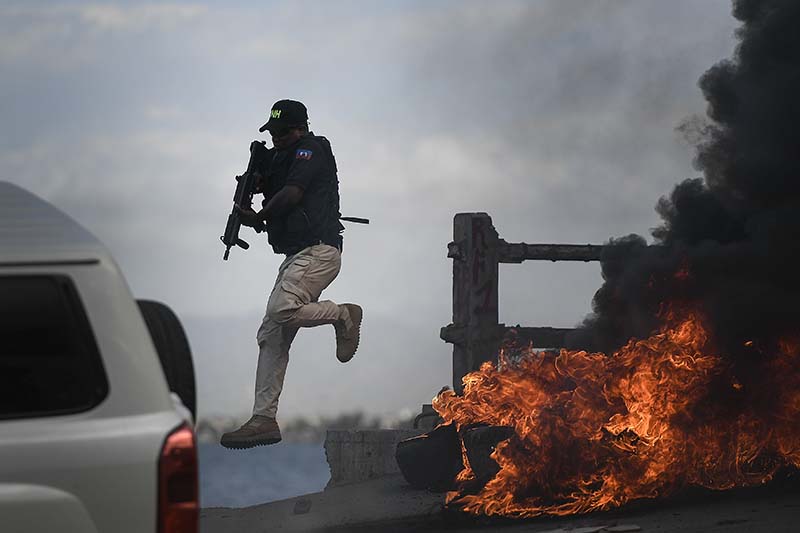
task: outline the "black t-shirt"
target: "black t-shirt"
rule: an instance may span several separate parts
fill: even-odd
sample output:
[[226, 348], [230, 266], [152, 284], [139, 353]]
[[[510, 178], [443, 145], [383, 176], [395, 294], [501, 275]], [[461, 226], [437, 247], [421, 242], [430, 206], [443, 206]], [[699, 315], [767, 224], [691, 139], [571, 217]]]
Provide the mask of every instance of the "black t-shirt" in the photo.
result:
[[270, 243], [276, 253], [292, 254], [314, 244], [324, 243], [340, 248], [342, 243], [341, 231], [344, 229], [340, 222], [338, 182], [336, 163], [330, 144], [326, 138], [309, 133], [301, 138], [298, 142], [283, 150], [277, 150], [266, 173], [267, 181], [264, 205], [281, 189], [288, 184], [302, 188], [304, 192], [301, 202], [282, 217], [270, 220], [267, 226]]

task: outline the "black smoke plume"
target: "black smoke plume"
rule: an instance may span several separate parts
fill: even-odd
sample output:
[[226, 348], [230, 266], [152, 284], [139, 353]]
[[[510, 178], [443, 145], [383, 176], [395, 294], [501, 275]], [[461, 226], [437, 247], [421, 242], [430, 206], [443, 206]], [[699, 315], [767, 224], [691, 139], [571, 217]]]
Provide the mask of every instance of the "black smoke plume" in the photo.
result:
[[619, 252], [601, 262], [605, 282], [593, 299], [593, 314], [586, 319], [580, 332], [570, 341], [576, 346], [610, 353], [632, 338], [647, 338], [663, 321], [659, 314], [665, 301], [700, 308], [707, 318], [714, 344], [721, 354], [731, 358], [733, 372], [742, 380], [757, 380], [761, 362], [775, 352], [780, 339], [800, 340], [800, 115], [800, 0], [735, 0], [732, 13], [742, 23], [736, 34], [739, 42], [732, 57], [712, 66], [698, 82], [708, 102], [707, 119], [693, 123], [697, 136], [695, 164], [703, 177], [684, 180], [655, 207], [664, 222], [652, 231], [656, 246], [647, 247], [644, 238], [634, 235], [610, 241], [625, 250], [626, 261], [618, 261]]

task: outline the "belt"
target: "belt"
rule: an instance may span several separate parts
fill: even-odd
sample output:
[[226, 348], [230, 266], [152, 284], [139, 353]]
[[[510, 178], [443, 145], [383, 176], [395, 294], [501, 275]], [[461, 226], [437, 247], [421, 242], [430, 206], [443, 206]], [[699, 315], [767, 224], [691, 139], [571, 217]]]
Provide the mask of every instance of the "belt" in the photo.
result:
[[325, 244], [333, 247], [337, 249], [341, 254], [343, 250], [343, 244], [333, 244], [320, 240], [311, 243], [304, 247], [292, 252], [286, 251], [288, 252], [283, 252], [286, 257], [289, 257], [298, 253], [304, 249], [308, 247], [321, 244]]

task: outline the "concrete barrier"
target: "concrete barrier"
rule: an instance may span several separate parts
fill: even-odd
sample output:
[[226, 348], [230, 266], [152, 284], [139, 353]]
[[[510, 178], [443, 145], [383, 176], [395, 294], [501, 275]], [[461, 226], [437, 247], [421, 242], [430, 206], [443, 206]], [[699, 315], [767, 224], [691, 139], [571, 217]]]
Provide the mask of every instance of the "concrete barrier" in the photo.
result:
[[389, 475], [398, 474], [399, 470], [395, 458], [395, 453], [398, 441], [424, 433], [424, 429], [393, 429], [359, 430], [349, 429], [345, 430], [328, 430], [325, 442], [325, 451], [331, 474], [327, 487], [331, 487], [364, 481]]

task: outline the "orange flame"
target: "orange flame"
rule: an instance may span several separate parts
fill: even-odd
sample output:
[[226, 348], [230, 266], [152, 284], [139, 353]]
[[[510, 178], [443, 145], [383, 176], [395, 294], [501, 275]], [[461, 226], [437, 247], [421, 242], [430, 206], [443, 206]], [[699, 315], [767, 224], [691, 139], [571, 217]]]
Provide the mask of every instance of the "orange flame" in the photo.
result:
[[[633, 340], [610, 356], [582, 351], [537, 352], [529, 348], [519, 360], [511, 362], [502, 351], [497, 366], [486, 362], [478, 371], [465, 376], [463, 396], [445, 390], [434, 399], [434, 406], [446, 423], [455, 422], [457, 429], [476, 423], [514, 427], [515, 436], [497, 445], [491, 456], [501, 469], [476, 495], [457, 490], [448, 494], [447, 502], [475, 514], [528, 517], [546, 514], [561, 515], [611, 509], [632, 500], [665, 496], [689, 484], [718, 490], [767, 483], [779, 469], [788, 466], [800, 467], [800, 433], [796, 425], [800, 412], [800, 342], [781, 341], [776, 354], [767, 363], [772, 382], [764, 391], [753, 391], [749, 381], [735, 376], [729, 361], [715, 353], [699, 312], [687, 312], [680, 320], [668, 313], [665, 327], [645, 340]], [[768, 396], [774, 400], [766, 416], [752, 399]], [[466, 468], [457, 478], [460, 487], [474, 477], [463, 452]]]

